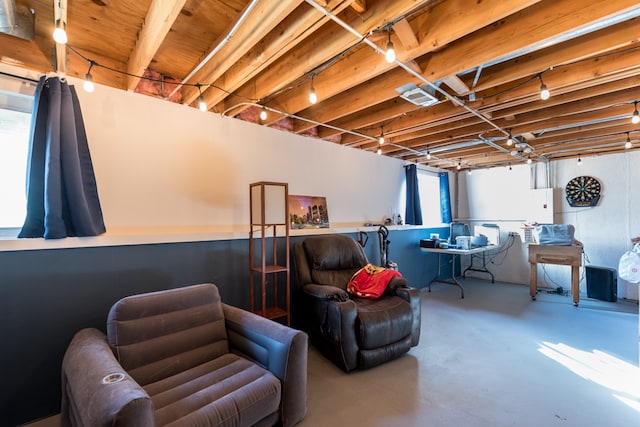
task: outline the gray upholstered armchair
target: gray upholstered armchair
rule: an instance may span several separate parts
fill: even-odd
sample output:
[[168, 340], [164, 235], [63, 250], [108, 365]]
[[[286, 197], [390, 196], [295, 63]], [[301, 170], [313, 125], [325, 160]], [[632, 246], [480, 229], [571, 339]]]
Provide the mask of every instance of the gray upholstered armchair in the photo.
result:
[[123, 298], [112, 307], [108, 316], [106, 336], [96, 329], [83, 329], [74, 336], [63, 359], [61, 425], [94, 427], [109, 426], [269, 426], [277, 424], [288, 426], [296, 425], [306, 414], [307, 334], [220, 302], [218, 288], [211, 284], [203, 284]]
[[419, 342], [421, 315], [420, 294], [417, 289], [409, 287], [405, 278], [394, 278], [387, 285], [384, 294], [376, 299], [359, 298], [347, 292], [347, 285], [353, 274], [368, 263], [366, 256], [361, 246], [348, 236], [340, 235], [324, 235], [305, 238], [302, 243], [293, 245], [297, 282], [303, 305], [303, 328], [308, 331], [311, 341], [325, 356], [345, 371], [372, 367], [403, 355]]

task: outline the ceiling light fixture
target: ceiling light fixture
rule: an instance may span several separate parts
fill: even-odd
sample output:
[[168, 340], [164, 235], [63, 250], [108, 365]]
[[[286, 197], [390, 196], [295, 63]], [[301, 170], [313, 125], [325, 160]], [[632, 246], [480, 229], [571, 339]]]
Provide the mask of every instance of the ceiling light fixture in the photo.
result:
[[640, 113], [637, 108], [638, 101], [634, 101], [634, 112], [631, 120], [633, 124], [636, 124], [640, 123]]
[[532, 160], [528, 155], [527, 160], [527, 164], [532, 164]]
[[508, 139], [507, 140], [507, 144], [508, 146], [512, 146], [514, 141], [513, 142], [512, 133], [511, 127], [508, 131], [509, 131]]
[[380, 155], [382, 154], [382, 149], [380, 148], [377, 149], [377, 154]]
[[56, 22], [55, 28], [53, 32], [53, 38], [56, 43], [61, 44], [66, 44], [68, 41], [68, 39], [66, 31], [66, 23], [60, 19], [59, 18]]
[[381, 134], [378, 140], [379, 144], [379, 145], [383, 145], [385, 143], [384, 132], [384, 126], [381, 126]]
[[427, 160], [431, 160], [432, 157], [430, 152], [431, 151], [427, 150], [426, 157]]
[[91, 59], [89, 68], [85, 76], [85, 80], [83, 86], [84, 90], [89, 93], [90, 93], [94, 92], [95, 88], [95, 87], [91, 73], [92, 66], [96, 63], [92, 60]]
[[388, 38], [387, 49], [385, 54], [385, 58], [388, 63], [394, 63], [396, 59], [396, 54], [394, 48], [394, 46], [391, 40], [391, 27], [389, 27], [388, 30]]
[[208, 110], [207, 105], [202, 94], [201, 89], [201, 84], [197, 83], [196, 86], [198, 88], [199, 94], [198, 100], [198, 104], [200, 111], [205, 112]]
[[456, 167], [458, 171], [459, 170], [460, 170], [462, 166], [461, 165], [461, 160], [460, 160], [457, 165]]
[[633, 146], [632, 145], [630, 138], [630, 135], [628, 131], [627, 133], [627, 139], [625, 145], [625, 149], [629, 149]]
[[261, 111], [260, 114], [260, 120], [264, 121], [266, 120], [268, 116], [267, 117], [267, 112], [264, 106], [263, 106]]
[[540, 97], [542, 100], [546, 100], [550, 98], [550, 93], [547, 87], [544, 83], [542, 79], [542, 74], [541, 72], [538, 76], [538, 77], [541, 83], [540, 88]]
[[580, 155], [578, 155], [577, 165], [580, 166], [582, 165], [582, 161]]
[[314, 76], [312, 74], [311, 79], [311, 85], [309, 93], [309, 101], [311, 104], [315, 104], [317, 101], [317, 95], [314, 88], [313, 83]]

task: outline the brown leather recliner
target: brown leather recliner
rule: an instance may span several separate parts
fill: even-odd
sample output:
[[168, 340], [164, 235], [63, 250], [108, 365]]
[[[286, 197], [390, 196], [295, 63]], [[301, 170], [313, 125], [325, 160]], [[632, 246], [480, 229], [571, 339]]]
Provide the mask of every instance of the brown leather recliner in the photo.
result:
[[391, 280], [382, 296], [376, 299], [359, 298], [347, 293], [347, 284], [354, 273], [368, 263], [363, 248], [349, 236], [339, 235], [323, 235], [304, 238], [304, 242], [294, 244], [294, 258], [299, 292], [304, 305], [302, 322], [313, 344], [329, 359], [346, 372], [356, 369], [366, 369], [399, 357], [419, 342], [421, 318], [420, 294], [417, 289], [409, 287], [405, 278], [395, 278]]

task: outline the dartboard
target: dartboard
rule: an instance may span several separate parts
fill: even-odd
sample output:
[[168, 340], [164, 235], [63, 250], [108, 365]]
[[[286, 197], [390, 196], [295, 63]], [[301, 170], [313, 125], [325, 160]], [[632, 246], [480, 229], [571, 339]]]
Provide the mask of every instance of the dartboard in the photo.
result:
[[588, 176], [579, 176], [570, 180], [565, 187], [566, 198], [570, 206], [575, 207], [581, 207], [596, 206], [599, 200], [601, 188], [600, 182], [596, 178]]

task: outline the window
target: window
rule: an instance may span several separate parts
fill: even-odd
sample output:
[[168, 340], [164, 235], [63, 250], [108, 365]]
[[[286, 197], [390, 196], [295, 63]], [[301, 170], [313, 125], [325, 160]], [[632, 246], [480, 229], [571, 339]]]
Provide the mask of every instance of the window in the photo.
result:
[[[418, 183], [423, 224], [427, 226], [439, 226], [442, 224], [440, 204], [440, 188], [438, 173], [417, 168]], [[404, 181], [401, 190], [400, 205], [404, 210], [406, 205], [406, 183]]]
[[417, 173], [423, 224], [431, 226], [440, 225], [442, 222], [440, 204], [440, 190], [439, 177], [436, 173], [418, 169]]
[[11, 77], [0, 75], [0, 215], [0, 228], [20, 228], [24, 222], [26, 211], [26, 194], [25, 187], [31, 114], [35, 84]]

